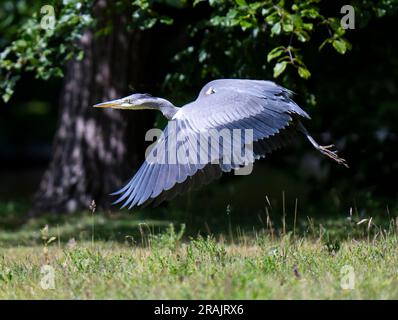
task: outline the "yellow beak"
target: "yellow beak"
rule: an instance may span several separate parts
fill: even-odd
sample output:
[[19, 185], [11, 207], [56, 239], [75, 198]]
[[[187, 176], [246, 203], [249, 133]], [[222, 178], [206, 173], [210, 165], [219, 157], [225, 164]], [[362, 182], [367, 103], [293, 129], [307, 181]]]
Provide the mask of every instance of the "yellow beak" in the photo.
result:
[[122, 104], [124, 104], [124, 101], [120, 99], [115, 99], [117, 100], [107, 101], [102, 103], [96, 104], [92, 107], [101, 108], [121, 108], [126, 107]]

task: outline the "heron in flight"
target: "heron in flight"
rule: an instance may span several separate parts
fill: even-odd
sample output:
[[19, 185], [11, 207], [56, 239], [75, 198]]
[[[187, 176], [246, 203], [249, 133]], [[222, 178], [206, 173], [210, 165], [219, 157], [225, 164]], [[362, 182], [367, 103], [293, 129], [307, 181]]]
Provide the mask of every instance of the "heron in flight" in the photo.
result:
[[[150, 153], [163, 161], [150, 161], [147, 156], [141, 167], [125, 186], [113, 194], [120, 197], [113, 203], [123, 203], [122, 207], [133, 207], [152, 203], [156, 205], [177, 195], [206, 184], [219, 177], [222, 173], [238, 169], [247, 164], [248, 158], [244, 156], [235, 156], [236, 152], [232, 151], [233, 155], [227, 158], [217, 150], [198, 162], [196, 153], [213, 147], [198, 146], [197, 136], [205, 134], [213, 130], [219, 131], [252, 130], [252, 158], [248, 162], [253, 162], [290, 143], [299, 132], [306, 137], [314, 148], [338, 163], [347, 167], [346, 161], [338, 156], [332, 145], [320, 146], [311, 136], [300, 121], [305, 118], [310, 119], [309, 115], [298, 106], [291, 98], [291, 91], [270, 81], [234, 79], [219, 79], [207, 83], [201, 90], [196, 100], [179, 108], [163, 98], [138, 93], [122, 98], [97, 104], [93, 107], [129, 110], [152, 109], [159, 110], [169, 121], [161, 136], [155, 143]], [[176, 148], [170, 148], [172, 136], [167, 129], [172, 126], [177, 134], [184, 134], [182, 141], [178, 141], [174, 147], [184, 144], [190, 149], [180, 157], [176, 156]], [[224, 137], [217, 142], [219, 149], [237, 149]], [[245, 143], [242, 137], [237, 140], [239, 154]], [[169, 160], [172, 153], [173, 162]]]

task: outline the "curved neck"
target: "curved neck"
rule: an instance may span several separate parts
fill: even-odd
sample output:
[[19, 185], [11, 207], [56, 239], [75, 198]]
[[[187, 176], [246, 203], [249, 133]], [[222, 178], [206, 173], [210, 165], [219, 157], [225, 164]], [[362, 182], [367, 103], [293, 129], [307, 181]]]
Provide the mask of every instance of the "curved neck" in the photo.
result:
[[160, 110], [165, 117], [169, 120], [173, 119], [172, 118], [179, 109], [175, 106], [169, 101], [165, 99], [156, 97], [151, 97], [151, 98], [147, 100], [144, 104], [145, 107], [149, 109], [153, 109]]
[[178, 107], [174, 106], [174, 104], [165, 99], [159, 98], [162, 102], [160, 107], [159, 109], [165, 117], [169, 120], [171, 120], [175, 114], [179, 109]]

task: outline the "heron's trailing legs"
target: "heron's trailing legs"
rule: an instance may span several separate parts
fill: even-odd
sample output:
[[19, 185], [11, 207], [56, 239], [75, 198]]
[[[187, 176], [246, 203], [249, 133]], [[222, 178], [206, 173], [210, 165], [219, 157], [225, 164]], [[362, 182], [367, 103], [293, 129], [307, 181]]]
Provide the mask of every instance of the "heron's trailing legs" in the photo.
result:
[[297, 121], [298, 126], [299, 130], [303, 133], [314, 147], [323, 154], [327, 156], [335, 161], [340, 164], [343, 165], [348, 168], [349, 167], [347, 163], [346, 164], [346, 160], [338, 156], [337, 151], [338, 150], [332, 150], [333, 147], [334, 149], [334, 145], [321, 146], [315, 141], [305, 128], [300, 121]]

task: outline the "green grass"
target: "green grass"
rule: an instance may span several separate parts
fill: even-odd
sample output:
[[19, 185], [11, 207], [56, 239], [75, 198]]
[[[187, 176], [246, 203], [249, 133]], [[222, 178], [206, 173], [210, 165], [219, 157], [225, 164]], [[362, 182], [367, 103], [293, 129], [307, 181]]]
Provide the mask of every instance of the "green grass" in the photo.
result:
[[[398, 299], [398, 243], [396, 219], [383, 224], [375, 219], [361, 221], [360, 217], [314, 219], [304, 218], [297, 219], [295, 229], [292, 223], [280, 223], [281, 227], [275, 227], [270, 221], [253, 229], [228, 225], [225, 232], [218, 232], [211, 236], [202, 231], [192, 235], [185, 226], [174, 227], [164, 220], [145, 220], [139, 215], [134, 217], [124, 212], [116, 214], [96, 214], [86, 213], [61, 217], [47, 216], [21, 221], [16, 212], [22, 208], [12, 207], [3, 208], [4, 213], [0, 221], [0, 299], [222, 299]], [[348, 277], [341, 273], [344, 265], [354, 269], [355, 281], [353, 289], [343, 289], [340, 281]], [[42, 289], [42, 282], [49, 277], [44, 265], [49, 265], [54, 271], [54, 289]]]

